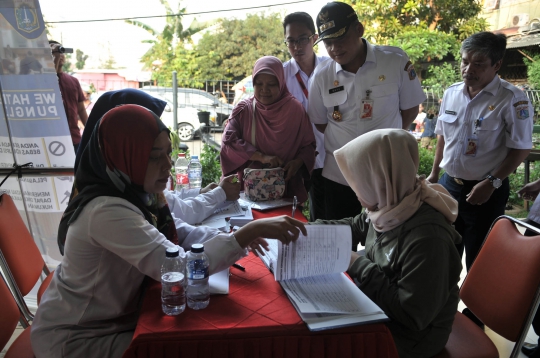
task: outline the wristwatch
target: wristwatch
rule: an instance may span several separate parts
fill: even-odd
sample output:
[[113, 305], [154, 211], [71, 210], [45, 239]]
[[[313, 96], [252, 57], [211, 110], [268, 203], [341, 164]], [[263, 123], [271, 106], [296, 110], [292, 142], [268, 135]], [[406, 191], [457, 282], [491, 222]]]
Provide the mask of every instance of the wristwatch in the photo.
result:
[[491, 175], [488, 175], [486, 178], [489, 180], [494, 188], [497, 189], [502, 185], [502, 180]]

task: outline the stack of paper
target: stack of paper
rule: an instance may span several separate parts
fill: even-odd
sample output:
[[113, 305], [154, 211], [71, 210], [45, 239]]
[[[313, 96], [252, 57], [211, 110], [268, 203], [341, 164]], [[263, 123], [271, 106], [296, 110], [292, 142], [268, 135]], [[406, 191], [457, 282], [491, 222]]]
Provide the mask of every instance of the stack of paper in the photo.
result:
[[233, 216], [231, 216], [229, 221], [231, 226], [237, 226], [241, 227], [254, 220], [253, 215], [251, 208], [252, 207], [240, 205], [243, 212], [243, 215]]
[[[229, 224], [235, 226], [242, 226], [253, 220], [253, 216], [250, 207], [246, 205], [240, 205], [239, 201], [226, 201], [215, 209], [214, 213], [202, 222], [202, 225], [216, 228], [225, 231], [229, 231]], [[228, 218], [231, 218], [230, 222], [226, 222]]]
[[343, 273], [348, 268], [351, 252], [351, 232], [349, 226], [339, 225], [310, 225], [306, 226], [308, 233], [307, 237], [302, 234], [296, 242], [289, 245], [285, 245], [276, 240], [267, 239], [270, 245], [270, 252], [265, 252], [265, 256], [260, 256], [267, 267], [273, 271], [276, 279], [280, 283], [299, 314], [311, 330], [321, 330], [389, 320], [383, 311], [370, 299]]

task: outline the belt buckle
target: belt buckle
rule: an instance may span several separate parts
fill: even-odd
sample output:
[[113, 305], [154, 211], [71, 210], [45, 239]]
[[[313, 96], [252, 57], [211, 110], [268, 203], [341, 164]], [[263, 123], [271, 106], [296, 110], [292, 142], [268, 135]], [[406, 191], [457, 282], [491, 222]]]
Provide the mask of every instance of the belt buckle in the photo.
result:
[[453, 178], [453, 179], [456, 183], [460, 185], [464, 185], [463, 181], [461, 179], [457, 178]]

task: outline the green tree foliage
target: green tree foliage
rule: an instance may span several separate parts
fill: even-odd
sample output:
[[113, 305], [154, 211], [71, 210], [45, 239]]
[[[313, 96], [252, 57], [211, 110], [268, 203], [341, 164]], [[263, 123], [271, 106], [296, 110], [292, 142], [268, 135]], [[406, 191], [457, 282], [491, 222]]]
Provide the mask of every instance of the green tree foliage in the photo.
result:
[[486, 20], [478, 17], [482, 7], [481, 0], [404, 0], [400, 1], [390, 0], [343, 0], [353, 6], [365, 28], [364, 37], [376, 44], [398, 46], [404, 49], [414, 63], [446, 59], [450, 56], [455, 56], [458, 52], [461, 41], [474, 33], [485, 30], [487, 26]]
[[64, 63], [62, 66], [62, 71], [66, 73], [70, 73], [72, 69], [73, 65], [71, 61], [72, 55], [70, 54], [65, 54], [65, 58]]
[[219, 23], [219, 27], [215, 33], [206, 33], [196, 46], [196, 61], [200, 78], [205, 79], [224, 79], [239, 80], [251, 74], [255, 61], [261, 57], [269, 55], [278, 57], [282, 61], [289, 60], [290, 56], [286, 47], [283, 43], [283, 33], [282, 20], [280, 14], [251, 14], [244, 20], [233, 19], [229, 20], [224, 19]]
[[528, 58], [524, 57], [523, 60], [527, 68], [527, 73], [528, 83], [535, 89], [540, 89], [540, 55], [536, 55], [529, 60]]
[[[195, 20], [187, 29], [184, 29], [181, 20], [182, 16], [187, 10], [181, 7], [181, 3], [178, 1], [178, 9], [174, 12], [167, 0], [159, 0], [164, 7], [167, 15], [166, 24], [161, 32], [139, 21], [129, 20], [124, 20], [128, 23], [140, 27], [148, 32], [153, 38], [142, 41], [153, 45], [142, 57], [141, 61], [147, 69], [152, 70], [153, 79], [160, 81], [171, 81], [171, 72], [177, 70], [179, 79], [196, 77], [198, 72], [195, 64], [193, 51], [186, 49], [186, 44], [191, 44], [191, 36], [216, 22], [199, 22]], [[183, 85], [193, 85], [193, 83], [183, 83]]]
[[460, 75], [460, 71], [458, 66], [448, 62], [447, 62], [437, 66], [431, 66], [428, 71], [430, 75], [425, 81], [424, 79], [423, 85], [430, 86], [434, 89], [441, 89], [443, 91], [451, 85], [462, 80]]
[[[534, 55], [530, 53], [526, 53], [527, 56], [523, 57], [523, 61], [527, 67], [527, 82], [532, 88], [536, 90], [540, 89], [540, 55]], [[540, 101], [534, 101], [533, 103], [535, 124], [538, 124], [538, 118], [540, 118]]]
[[458, 42], [454, 35], [438, 31], [430, 31], [429, 29], [410, 27], [406, 27], [403, 32], [387, 41], [388, 45], [400, 47], [406, 52], [413, 63], [430, 61], [433, 59], [443, 59], [447, 54], [457, 52], [459, 48]]
[[202, 168], [202, 184], [201, 184], [203, 188], [213, 182], [218, 183], [221, 176], [221, 168], [219, 160], [219, 151], [218, 151], [205, 143], [201, 152], [200, 157], [200, 161]]
[[88, 55], [84, 55], [84, 52], [79, 49], [77, 49], [76, 52], [76, 60], [75, 67], [80, 70], [84, 68], [85, 64], [85, 62], [88, 58]]
[[480, 31], [486, 28], [486, 20], [477, 17], [482, 8], [481, 1], [477, 0], [405, 0], [401, 1], [389, 0], [344, 0], [351, 4], [358, 14], [366, 29], [366, 37], [379, 44], [386, 44], [388, 40], [402, 35], [409, 28], [415, 28], [441, 32], [455, 35], [457, 39], [463, 39], [475, 32]]
[[101, 62], [101, 63], [100, 67], [104, 69], [115, 69], [116, 67], [116, 61], [111, 53], [109, 53], [109, 55], [107, 59]]

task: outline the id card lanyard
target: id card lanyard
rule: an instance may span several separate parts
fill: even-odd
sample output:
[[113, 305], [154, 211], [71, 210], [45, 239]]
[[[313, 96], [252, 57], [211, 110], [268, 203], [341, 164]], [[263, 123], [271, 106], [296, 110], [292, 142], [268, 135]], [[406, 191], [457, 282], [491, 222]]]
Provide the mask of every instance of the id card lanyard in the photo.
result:
[[483, 117], [480, 117], [473, 122], [473, 131], [472, 135], [467, 138], [466, 144], [464, 152], [464, 155], [475, 157], [477, 153], [478, 147], [478, 130], [481, 126], [482, 125]]
[[362, 105], [362, 107], [360, 113], [360, 120], [372, 120], [373, 116], [373, 110], [374, 102], [370, 97], [371, 90], [366, 90], [366, 97], [361, 101]]

